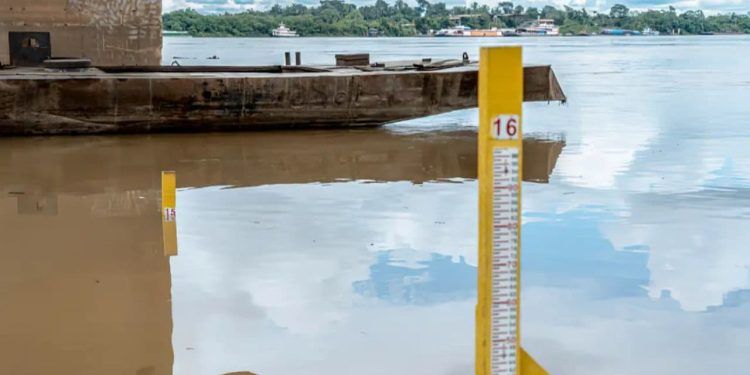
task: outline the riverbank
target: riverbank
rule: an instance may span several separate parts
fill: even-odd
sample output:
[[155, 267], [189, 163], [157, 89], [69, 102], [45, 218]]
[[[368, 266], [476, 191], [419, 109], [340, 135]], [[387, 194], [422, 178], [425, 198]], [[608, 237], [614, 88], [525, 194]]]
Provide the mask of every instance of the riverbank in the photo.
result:
[[648, 29], [664, 34], [737, 33], [750, 33], [750, 14], [714, 14], [706, 16], [700, 9], [677, 13], [674, 9], [632, 12], [625, 6], [617, 4], [607, 13], [591, 13], [587, 10], [570, 8], [560, 9], [548, 6], [542, 8], [515, 6], [511, 3], [502, 3], [494, 9], [488, 6], [466, 7], [448, 7], [442, 3], [424, 3], [414, 8], [403, 2], [393, 6], [383, 1], [371, 6], [359, 6], [334, 0], [321, 2], [320, 6], [308, 7], [298, 4], [287, 7], [276, 6], [266, 11], [248, 11], [240, 13], [204, 14], [192, 9], [174, 11], [163, 15], [165, 29], [171, 32], [186, 32], [194, 36], [271, 36], [274, 30], [283, 24], [300, 36], [409, 36], [428, 35], [437, 31], [459, 25], [477, 29], [515, 29], [522, 28], [540, 19], [552, 20], [560, 29], [560, 34], [599, 33], [605, 29], [641, 30]]
[[[743, 36], [750, 35], [750, 33], [712, 33], [708, 34], [670, 34], [648, 35], [618, 35], [596, 34], [564, 34], [556, 36], [532, 36], [528, 35], [506, 36], [475, 36], [453, 37], [446, 37], [449, 39], [475, 38], [483, 39], [506, 38], [504, 39], [527, 38], [531, 38], [535, 39], [540, 38], [544, 39], [551, 38], [551, 39], [563, 37], [613, 37], [617, 38], [622, 37], [686, 37], [709, 36]], [[375, 37], [346, 35], [311, 35], [309, 36], [300, 36], [296, 38], [332, 38], [371, 38], [375, 39], [380, 38], [446, 38], [433, 35], [395, 36], [379, 36]], [[286, 39], [272, 36], [242, 36], [220, 35], [213, 36], [209, 35], [194, 36], [186, 33], [166, 35], [164, 37], [175, 38], [219, 38], [230, 39], [234, 38], [251, 39]]]

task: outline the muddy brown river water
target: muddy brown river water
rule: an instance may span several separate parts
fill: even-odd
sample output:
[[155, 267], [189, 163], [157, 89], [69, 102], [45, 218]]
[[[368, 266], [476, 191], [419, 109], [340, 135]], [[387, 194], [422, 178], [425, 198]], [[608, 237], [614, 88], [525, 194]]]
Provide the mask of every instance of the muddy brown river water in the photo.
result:
[[[410, 208], [394, 206], [393, 193], [409, 187], [441, 188], [476, 178], [476, 133], [470, 130], [429, 133], [408, 133], [373, 129], [352, 131], [323, 131], [68, 138], [35, 138], [3, 140], [0, 174], [4, 182], [0, 204], [3, 250], [0, 254], [3, 312], [0, 328], [4, 369], [15, 374], [57, 373], [126, 374], [160, 374], [172, 371], [173, 296], [180, 312], [197, 319], [207, 307], [235, 316], [218, 320], [246, 324], [264, 317], [303, 341], [336, 322], [342, 306], [320, 306], [335, 311], [307, 311], [319, 303], [351, 301], [347, 288], [366, 296], [383, 288], [368, 282], [366, 264], [356, 264], [358, 259], [387, 257], [392, 250], [379, 239], [359, 244], [374, 216], [409, 214]], [[172, 261], [162, 253], [159, 199], [161, 170], [177, 170], [180, 189], [179, 204], [187, 225], [198, 225], [213, 234], [208, 237], [180, 225], [180, 241], [184, 252]], [[564, 145], [563, 139], [528, 139], [527, 143], [527, 180], [546, 182]], [[207, 263], [236, 263], [241, 269], [214, 264], [227, 284], [210, 291], [192, 283], [210, 281], [191, 267], [209, 250]], [[463, 263], [464, 285], [449, 286], [469, 298], [472, 294], [472, 267]], [[348, 286], [326, 280], [343, 271], [361, 277]], [[374, 209], [351, 207], [352, 195], [365, 196]], [[202, 338], [174, 350], [193, 352], [204, 351]], [[252, 304], [256, 302], [278, 304], [268, 316]], [[345, 267], [316, 270], [314, 264], [328, 260]], [[191, 334], [192, 324], [176, 328], [175, 337]], [[368, 256], [346, 251], [351, 246], [374, 251]], [[283, 283], [297, 281], [298, 287], [283, 291]], [[204, 248], [203, 241], [216, 235], [216, 244]], [[31, 352], [44, 360], [30, 362], [25, 353]], [[325, 207], [339, 211], [339, 217], [328, 217]], [[320, 249], [333, 258], [315, 260]], [[296, 186], [288, 197], [274, 195]], [[220, 366], [195, 373], [229, 370]], [[450, 258], [438, 257], [447, 267], [452, 267]], [[321, 295], [308, 295], [310, 285]], [[210, 203], [216, 192], [222, 202]], [[270, 350], [273, 344], [255, 343]], [[447, 223], [433, 222], [436, 230]], [[307, 197], [322, 193], [326, 199]], [[335, 202], [341, 197], [347, 209]]]
[[[477, 208], [475, 111], [465, 111], [368, 130], [0, 139], [0, 374], [220, 374], [246, 370], [261, 374], [472, 374], [476, 290]], [[552, 63], [571, 101], [566, 105], [526, 104], [526, 130], [534, 139], [526, 143], [529, 180], [524, 186], [522, 329], [524, 347], [553, 374], [723, 374], [745, 367], [750, 344], [750, 129], [748, 102], [749, 69], [732, 61], [749, 58], [750, 37], [522, 39], [528, 63]], [[217, 53], [228, 65], [251, 61], [271, 63], [286, 50], [300, 49], [308, 62], [321, 62], [331, 54], [368, 49], [387, 59], [416, 53], [447, 58], [494, 42], [485, 38], [455, 41], [428, 39], [300, 39], [296, 41], [256, 39], [169, 39], [164, 53], [201, 59]], [[176, 170], [178, 181], [178, 256], [163, 256], [159, 206], [160, 171]]]

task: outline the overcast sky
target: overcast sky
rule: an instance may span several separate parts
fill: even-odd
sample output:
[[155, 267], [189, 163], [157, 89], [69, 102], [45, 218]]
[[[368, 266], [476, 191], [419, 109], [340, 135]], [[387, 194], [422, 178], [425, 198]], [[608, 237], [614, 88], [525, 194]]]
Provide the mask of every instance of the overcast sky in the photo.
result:
[[[608, 10], [614, 3], [622, 3], [634, 9], [661, 9], [671, 5], [680, 10], [701, 9], [709, 13], [724, 12], [732, 12], [745, 13], [750, 11], [750, 0], [605, 0], [525, 0], [513, 2], [525, 6], [542, 7], [546, 5], [562, 6], [567, 5], [578, 8], [584, 7], [593, 10]], [[164, 12], [190, 7], [206, 13], [217, 12], [235, 12], [247, 9], [264, 9], [277, 4], [283, 4], [299, 3], [307, 5], [317, 5], [319, 0], [164, 0]], [[453, 6], [472, 2], [474, 0], [441, 0], [447, 4]], [[376, 0], [345, 0], [360, 5], [372, 4]], [[477, 0], [481, 4], [487, 4], [493, 6], [499, 2], [498, 0]], [[410, 3], [415, 3], [417, 0], [405, 0]]]

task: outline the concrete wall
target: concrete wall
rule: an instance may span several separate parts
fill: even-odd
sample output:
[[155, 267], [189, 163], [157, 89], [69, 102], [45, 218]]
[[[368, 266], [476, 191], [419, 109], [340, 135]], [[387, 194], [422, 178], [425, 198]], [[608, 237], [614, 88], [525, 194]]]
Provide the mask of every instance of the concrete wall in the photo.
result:
[[92, 59], [95, 65], [160, 65], [162, 44], [161, 0], [0, 0], [0, 62], [6, 64], [10, 62], [8, 39], [8, 31], [42, 31], [51, 33], [52, 53], [53, 57], [84, 57]]

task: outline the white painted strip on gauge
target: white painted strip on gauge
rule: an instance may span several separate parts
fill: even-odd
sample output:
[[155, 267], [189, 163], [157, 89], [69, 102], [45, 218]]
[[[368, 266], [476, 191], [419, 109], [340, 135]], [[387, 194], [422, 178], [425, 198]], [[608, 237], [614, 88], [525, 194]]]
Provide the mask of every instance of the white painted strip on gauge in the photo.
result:
[[517, 350], [518, 305], [517, 301], [518, 285], [517, 275], [518, 261], [518, 237], [519, 217], [518, 213], [519, 183], [519, 149], [512, 147], [495, 147], [493, 151], [492, 251], [491, 292], [492, 299], [491, 312], [491, 375], [515, 375], [518, 365]]

